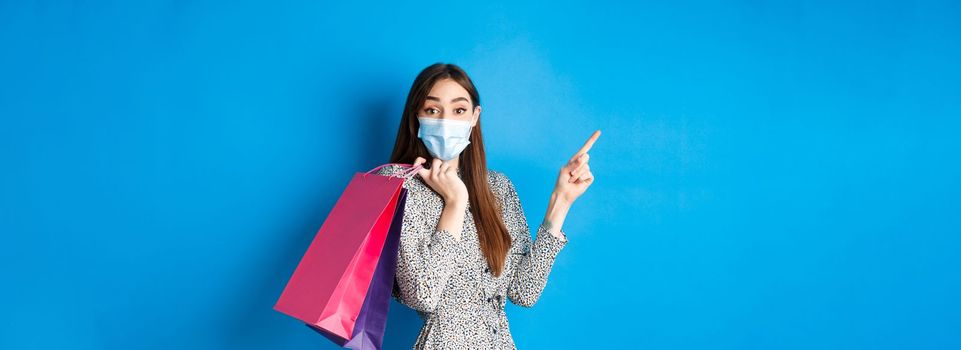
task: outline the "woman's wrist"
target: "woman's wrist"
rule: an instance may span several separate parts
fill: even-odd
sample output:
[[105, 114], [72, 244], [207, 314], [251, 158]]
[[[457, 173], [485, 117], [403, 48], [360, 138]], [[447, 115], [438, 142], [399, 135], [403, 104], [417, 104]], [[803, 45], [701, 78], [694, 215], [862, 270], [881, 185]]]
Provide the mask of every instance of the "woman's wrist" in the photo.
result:
[[445, 208], [458, 209], [466, 209], [468, 200], [465, 197], [464, 199], [458, 198], [444, 198], [444, 204]]
[[556, 192], [551, 195], [544, 221], [542, 224], [548, 231], [556, 237], [563, 239], [563, 235], [561, 233], [561, 229], [566, 218], [568, 212], [572, 203], [569, 201], [562, 198]]

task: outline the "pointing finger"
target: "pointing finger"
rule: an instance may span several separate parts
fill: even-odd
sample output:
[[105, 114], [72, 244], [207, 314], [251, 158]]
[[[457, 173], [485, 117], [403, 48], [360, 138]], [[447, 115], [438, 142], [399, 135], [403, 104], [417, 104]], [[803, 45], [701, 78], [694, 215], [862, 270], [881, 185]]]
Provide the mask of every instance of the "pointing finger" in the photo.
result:
[[582, 154], [587, 153], [599, 137], [601, 133], [601, 130], [596, 130], [586, 142], [570, 160], [573, 161]]

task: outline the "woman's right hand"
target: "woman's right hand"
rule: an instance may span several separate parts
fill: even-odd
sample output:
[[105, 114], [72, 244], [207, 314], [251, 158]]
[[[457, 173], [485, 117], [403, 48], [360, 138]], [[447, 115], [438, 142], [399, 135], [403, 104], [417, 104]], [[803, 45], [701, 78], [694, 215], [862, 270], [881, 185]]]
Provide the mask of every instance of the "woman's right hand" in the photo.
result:
[[[457, 204], [466, 205], [468, 200], [468, 192], [466, 186], [460, 177], [458, 176], [455, 168], [451, 166], [450, 162], [445, 162], [433, 157], [430, 169], [422, 168], [417, 172], [425, 183], [441, 196], [446, 204]], [[417, 157], [413, 165], [416, 166], [425, 163], [426, 159], [422, 157]]]

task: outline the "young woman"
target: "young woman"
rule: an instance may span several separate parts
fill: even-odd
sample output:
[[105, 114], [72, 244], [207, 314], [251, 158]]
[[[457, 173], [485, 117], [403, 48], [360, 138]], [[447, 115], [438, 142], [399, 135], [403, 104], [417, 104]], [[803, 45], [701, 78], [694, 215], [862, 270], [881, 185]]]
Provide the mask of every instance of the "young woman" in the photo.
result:
[[[588, 151], [601, 132], [597, 130], [579, 151], [562, 167], [549, 202], [547, 213], [533, 240], [515, 187], [505, 174], [487, 168], [480, 124], [480, 100], [474, 85], [465, 72], [456, 65], [438, 63], [425, 68], [416, 78], [409, 92], [390, 162], [421, 166], [416, 175], [405, 180], [403, 187], [408, 189], [399, 248], [394, 297], [417, 312], [425, 322], [414, 345], [414, 349], [446, 349], [515, 348], [504, 310], [506, 301], [529, 308], [539, 299], [557, 254], [567, 243], [566, 233], [561, 229], [569, 208], [594, 180], [588, 164]], [[398, 174], [410, 169], [397, 165], [389, 165], [376, 171], [382, 175]]]

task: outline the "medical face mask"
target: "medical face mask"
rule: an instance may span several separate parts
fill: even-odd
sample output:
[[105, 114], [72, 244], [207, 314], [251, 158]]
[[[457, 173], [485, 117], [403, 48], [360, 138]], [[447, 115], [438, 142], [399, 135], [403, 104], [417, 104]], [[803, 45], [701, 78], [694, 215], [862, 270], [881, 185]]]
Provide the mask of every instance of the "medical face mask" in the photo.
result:
[[458, 156], [461, 151], [470, 143], [469, 139], [472, 128], [472, 122], [460, 120], [418, 117], [420, 125], [418, 133], [418, 137], [422, 140], [431, 155], [444, 161], [448, 161]]

